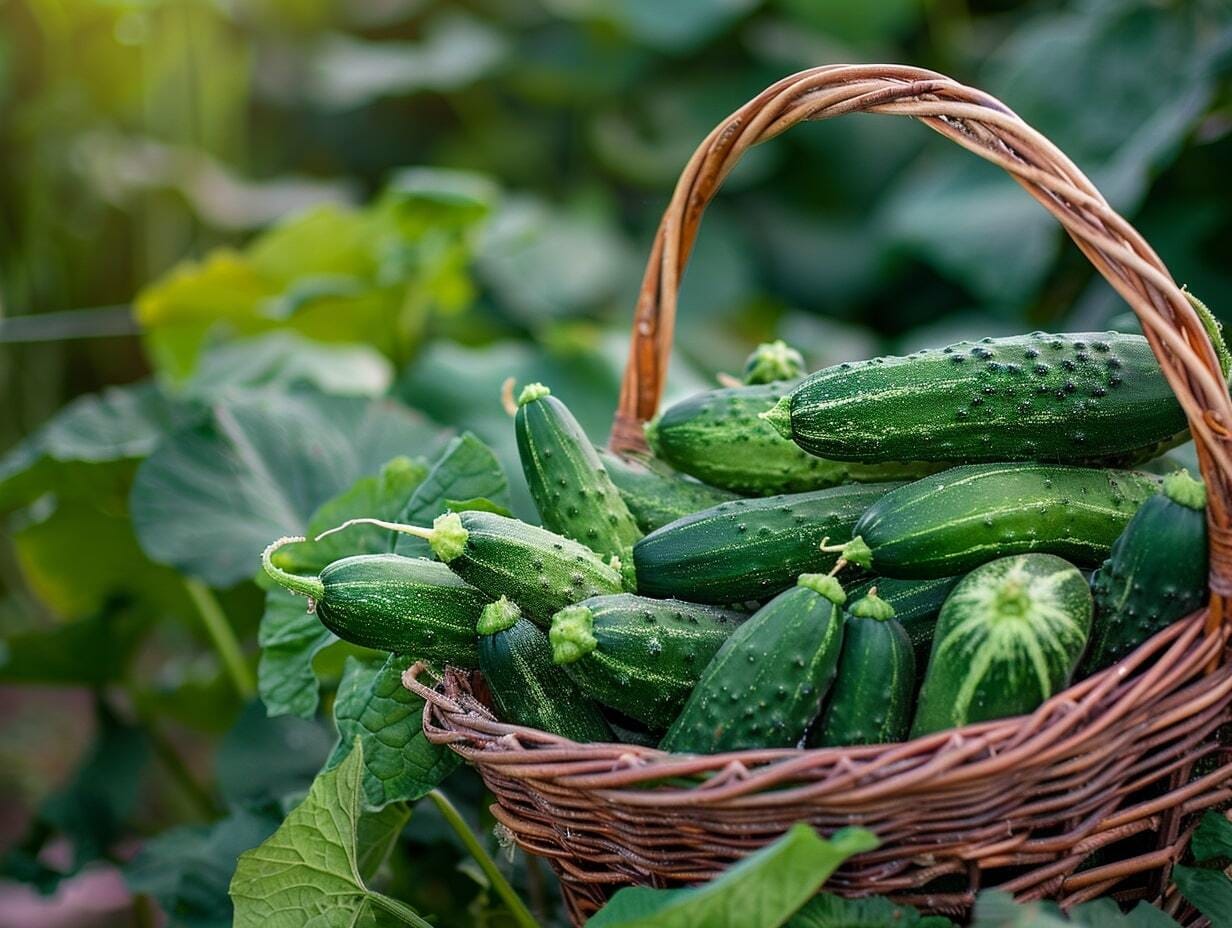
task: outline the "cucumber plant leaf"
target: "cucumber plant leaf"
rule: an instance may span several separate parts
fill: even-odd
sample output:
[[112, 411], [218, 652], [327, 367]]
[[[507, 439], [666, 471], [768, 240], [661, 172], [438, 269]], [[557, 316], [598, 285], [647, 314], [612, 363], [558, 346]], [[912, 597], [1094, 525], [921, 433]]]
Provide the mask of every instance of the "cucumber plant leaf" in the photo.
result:
[[122, 603], [110, 603], [92, 615], [70, 623], [60, 623], [4, 636], [0, 643], [0, 684], [25, 684], [83, 686], [100, 686], [123, 679], [142, 636], [150, 624], [151, 616], [133, 609]]
[[883, 897], [847, 899], [824, 891], [809, 901], [786, 924], [788, 928], [953, 928], [953, 923], [943, 916], [926, 916], [909, 906], [900, 906]]
[[288, 796], [298, 796], [307, 790], [326, 759], [332, 747], [332, 736], [325, 721], [287, 717], [269, 718], [258, 700], [246, 705], [219, 744], [215, 756], [215, 776], [219, 792], [229, 804], [250, 807], [263, 807], [284, 802]]
[[1173, 879], [1182, 896], [1209, 920], [1211, 924], [1220, 926], [1232, 924], [1232, 880], [1221, 870], [1190, 867], [1177, 865], [1174, 869]]
[[1224, 815], [1217, 812], [1207, 812], [1200, 821], [1191, 840], [1190, 849], [1195, 859], [1203, 863], [1222, 858], [1232, 858], [1232, 824]]

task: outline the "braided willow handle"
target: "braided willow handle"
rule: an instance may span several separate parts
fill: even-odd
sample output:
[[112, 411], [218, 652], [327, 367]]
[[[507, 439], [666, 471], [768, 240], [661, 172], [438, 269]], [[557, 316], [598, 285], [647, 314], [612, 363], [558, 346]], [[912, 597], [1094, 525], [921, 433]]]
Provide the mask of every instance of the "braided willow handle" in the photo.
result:
[[1124, 219], [1114, 212], [1093, 185], [1064, 154], [994, 97], [928, 70], [897, 65], [832, 65], [805, 70], [775, 83], [720, 123], [699, 146], [683, 171], [656, 233], [637, 303], [631, 346], [610, 441], [611, 449], [622, 452], [646, 449], [641, 426], [656, 413], [663, 389], [672, 343], [679, 285], [706, 205], [745, 151], [804, 120], [818, 120], [858, 111], [915, 117], [939, 133], [1003, 168], [1058, 220], [1090, 261], [1131, 306], [1189, 421], [1207, 487], [1211, 549], [1212, 627], [1223, 619], [1222, 597], [1232, 595], [1232, 458], [1228, 446], [1232, 425], [1232, 402], [1214, 349], [1199, 318], [1154, 251]]

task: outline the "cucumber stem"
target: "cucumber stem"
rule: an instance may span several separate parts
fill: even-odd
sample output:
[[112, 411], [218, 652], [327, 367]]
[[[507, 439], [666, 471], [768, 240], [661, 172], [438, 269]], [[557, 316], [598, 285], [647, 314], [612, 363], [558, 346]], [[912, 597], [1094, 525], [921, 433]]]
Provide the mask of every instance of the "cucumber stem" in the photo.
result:
[[522, 609], [503, 595], [497, 600], [484, 606], [476, 626], [476, 633], [481, 636], [496, 634], [515, 625], [522, 615]]
[[851, 615], [860, 618], [867, 618], [882, 621], [887, 621], [894, 618], [896, 614], [894, 609], [889, 603], [877, 596], [875, 585], [864, 597], [854, 603], [848, 610]]
[[596, 649], [598, 643], [593, 634], [593, 615], [588, 607], [575, 605], [560, 610], [553, 616], [549, 633], [549, 639], [552, 646], [554, 664], [562, 665], [573, 663]]
[[806, 573], [799, 576], [797, 580], [797, 585], [812, 590], [835, 604], [841, 606], [846, 602], [846, 594], [838, 580], [834, 576], [815, 573]]
[[302, 542], [306, 540], [303, 536], [285, 536], [268, 545], [261, 556], [262, 567], [268, 576], [280, 585], [293, 592], [303, 595], [316, 602], [324, 598], [324, 585], [318, 577], [311, 577], [293, 574], [273, 564], [272, 556], [280, 548], [288, 544]]
[[392, 522], [370, 517], [358, 517], [346, 521], [315, 536], [314, 541], [319, 541], [328, 536], [342, 531], [356, 525], [367, 524], [422, 538], [430, 541], [432, 536], [432, 530], [416, 526]]
[[242, 648], [217, 599], [209, 587], [195, 578], [185, 578], [184, 585], [189, 596], [200, 615], [213, 644], [230, 676], [236, 691], [244, 701], [251, 700], [257, 693], [256, 682], [243, 654]]
[[1181, 469], [1164, 477], [1162, 487], [1164, 495], [1169, 499], [1179, 504], [1198, 511], [1204, 510], [1206, 503], [1206, 489], [1203, 481], [1195, 480], [1185, 469]]
[[760, 414], [759, 418], [768, 422], [784, 438], [789, 440], [793, 439], [793, 433], [791, 417], [791, 395], [783, 397], [769, 410]]
[[364, 517], [351, 519], [318, 535], [314, 540], [318, 541], [325, 537], [355, 525], [366, 524], [409, 535], [427, 540], [435, 555], [443, 562], [447, 564], [463, 552], [469, 535], [457, 513], [449, 512], [437, 517], [434, 521], [431, 529], [373, 518]]
[[819, 548], [822, 552], [833, 553], [839, 553], [840, 559], [831, 572], [832, 576], [848, 563], [853, 563], [866, 569], [872, 569], [872, 551], [861, 536], [856, 536], [843, 545], [827, 545], [829, 538], [823, 538]]

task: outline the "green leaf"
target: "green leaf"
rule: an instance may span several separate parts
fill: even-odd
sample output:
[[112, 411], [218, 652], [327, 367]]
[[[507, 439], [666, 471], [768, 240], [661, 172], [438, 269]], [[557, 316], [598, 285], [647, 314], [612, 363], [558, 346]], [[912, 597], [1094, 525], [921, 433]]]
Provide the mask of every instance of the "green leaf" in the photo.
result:
[[952, 928], [953, 924], [950, 920], [940, 916], [924, 916], [910, 906], [900, 906], [883, 897], [847, 899], [824, 891], [811, 900], [787, 922], [787, 928]]
[[154, 897], [168, 918], [168, 928], [231, 928], [233, 909], [227, 890], [239, 854], [258, 845], [272, 834], [279, 821], [267, 814], [237, 808], [226, 817], [212, 824], [182, 826], [162, 833], [145, 843], [138, 855], [125, 867], [124, 874], [131, 891]]
[[1068, 924], [1055, 904], [1048, 902], [1019, 903], [1009, 893], [988, 889], [977, 896], [972, 919], [972, 928], [1063, 928]]
[[275, 833], [259, 847], [241, 855], [229, 890], [235, 907], [234, 928], [350, 928], [354, 926], [431, 926], [410, 908], [365, 887], [365, 870], [373, 869], [373, 856], [360, 838], [378, 836], [388, 842], [394, 820], [404, 823], [409, 813], [404, 806], [392, 805], [378, 813], [362, 813], [363, 747], [357, 744], [350, 756], [337, 767], [318, 776], [304, 801], [293, 810]]
[[460, 763], [459, 757], [446, 746], [437, 746], [427, 740], [422, 731], [423, 701], [402, 685], [402, 673], [415, 661], [414, 657], [390, 655], [382, 666], [349, 659], [335, 699], [334, 716], [340, 738], [325, 768], [333, 768], [351, 753], [353, 744], [362, 744], [364, 768], [363, 785], [366, 808], [379, 809], [392, 802], [417, 800], [439, 785]]
[[1223, 858], [1232, 858], [1232, 823], [1220, 812], [1208, 811], [1202, 818], [1191, 840], [1190, 849], [1195, 859], [1200, 863]]
[[0, 684], [74, 685], [98, 686], [124, 678], [139, 641], [151, 622], [149, 616], [121, 606], [111, 606], [78, 621], [8, 636], [0, 641]]
[[1173, 879], [1183, 897], [1216, 926], [1220, 926], [1232, 924], [1232, 880], [1221, 870], [1195, 868], [1177, 865], [1173, 870]]
[[331, 733], [323, 722], [287, 717], [269, 718], [258, 701], [248, 704], [220, 743], [215, 756], [215, 773], [219, 790], [228, 802], [235, 805], [260, 806], [281, 802], [286, 796], [303, 793], [326, 760], [332, 745]]
[[848, 857], [876, 848], [877, 840], [869, 831], [853, 828], [840, 830], [828, 840], [821, 838], [811, 827], [797, 823], [778, 841], [746, 857], [712, 882], [696, 887], [672, 890], [637, 887], [621, 889], [587, 924], [588, 928], [685, 928], [702, 924], [716, 928], [772, 928], [783, 925]]
[[321, 651], [339, 641], [313, 614], [308, 612], [304, 598], [282, 588], [268, 590], [258, 635], [261, 653], [258, 665], [258, 692], [270, 716], [292, 715], [307, 719], [313, 717], [319, 700], [318, 686], [312, 663]]

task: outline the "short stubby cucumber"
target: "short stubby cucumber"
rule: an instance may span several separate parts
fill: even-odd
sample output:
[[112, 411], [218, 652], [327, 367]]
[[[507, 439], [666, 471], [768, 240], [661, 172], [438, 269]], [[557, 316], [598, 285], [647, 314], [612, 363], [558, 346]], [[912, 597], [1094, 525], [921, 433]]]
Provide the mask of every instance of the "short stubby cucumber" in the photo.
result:
[[941, 613], [912, 728], [913, 737], [972, 723], [1029, 713], [1067, 685], [1089, 637], [1092, 611], [1091, 595], [1084, 577], [1072, 564], [1050, 554], [1028, 554], [998, 559], [971, 572], [954, 588]]
[[444, 514], [436, 518], [431, 529], [373, 519], [353, 519], [325, 534], [336, 532], [354, 524], [370, 524], [426, 539], [436, 557], [462, 578], [492, 599], [505, 595], [517, 603], [531, 620], [546, 628], [554, 611], [595, 595], [620, 592], [623, 587], [621, 573], [584, 545], [547, 530], [498, 514], [476, 510]]
[[1145, 337], [1116, 333], [1036, 334], [959, 343], [940, 350], [926, 349], [905, 357], [885, 357], [828, 367], [808, 377], [767, 416], [782, 434], [810, 453], [831, 459], [870, 462], [915, 458], [954, 463], [1029, 460], [1069, 463], [1133, 464], [1145, 461], [1185, 438], [1187, 421]]
[[875, 588], [878, 596], [893, 608], [896, 620], [907, 633], [915, 653], [918, 676], [922, 678], [931, 648], [937, 618], [947, 597], [962, 576], [954, 576], [934, 579], [907, 580], [884, 577], [876, 577], [852, 588], [849, 594], [852, 601], [857, 601]]
[[650, 532], [684, 516], [739, 497], [734, 493], [704, 484], [693, 478], [674, 472], [664, 464], [653, 459], [620, 455], [601, 450], [600, 457], [609, 475], [641, 530]]
[[515, 419], [515, 430], [520, 459], [529, 490], [545, 527], [584, 544], [606, 559], [616, 556], [622, 563], [627, 587], [633, 590], [631, 547], [642, 533], [584, 431], [567, 407], [542, 384], [530, 384], [522, 391]]
[[878, 596], [876, 590], [870, 590], [866, 596], [853, 602], [847, 611], [837, 677], [824, 716], [810, 735], [809, 746], [839, 746], [895, 743], [904, 739], [910, 726], [915, 692], [915, 656], [908, 633], [896, 619], [894, 608]]
[[282, 545], [305, 540], [301, 538], [283, 538], [268, 547], [262, 557], [266, 574], [285, 588], [307, 596], [320, 622], [338, 637], [356, 645], [474, 669], [479, 664], [474, 628], [487, 597], [439, 562], [391, 554], [354, 555], [330, 563], [315, 577], [290, 574], [274, 563], [275, 554]]
[[653, 596], [676, 596], [693, 601], [724, 604], [764, 600], [791, 586], [801, 573], [824, 572], [834, 566], [836, 555], [819, 549], [825, 539], [840, 543], [850, 538], [852, 529], [867, 508], [901, 483], [854, 484], [806, 493], [730, 501], [685, 517], [644, 537], [633, 549], [640, 593]]
[[759, 344], [747, 358], [743, 370], [743, 382], [747, 385], [756, 385], [782, 381], [796, 380], [806, 373], [805, 360], [800, 352], [780, 339]]
[[675, 719], [701, 674], [722, 644], [747, 616], [741, 614], [670, 599], [656, 600], [628, 594], [596, 597], [564, 609], [553, 617], [550, 634], [554, 660], [561, 665], [587, 696], [661, 733]]
[[745, 494], [766, 495], [808, 491], [854, 481], [883, 481], [914, 477], [935, 470], [935, 466], [913, 464], [855, 465], [827, 460], [807, 454], [760, 417], [792, 390], [792, 382], [776, 382], [768, 384], [718, 389], [698, 394], [668, 408], [646, 426], [646, 438], [658, 457], [675, 468], [711, 485]]
[[1139, 506], [1159, 488], [1157, 477], [1136, 472], [1020, 463], [959, 466], [894, 490], [872, 504], [853, 528], [855, 539], [843, 553], [848, 559], [884, 576], [912, 579], [954, 576], [998, 557], [1035, 551], [1057, 554], [1085, 567], [1098, 566]]
[[1143, 504], [1112, 548], [1111, 554], [1092, 579], [1095, 613], [1091, 644], [1079, 670], [1082, 677], [1119, 661], [1150, 636], [1200, 607], [1208, 594], [1208, 559], [1205, 486], [1181, 470], [1164, 478], [1162, 491]]
[[842, 645], [844, 622], [841, 607], [846, 597], [836, 578], [819, 574], [801, 575], [796, 586], [778, 595], [738, 627], [709, 662], [683, 709], [659, 745], [665, 752], [710, 753], [750, 748], [786, 748], [800, 745], [834, 679]]
[[545, 632], [522, 617], [521, 610], [505, 597], [485, 606], [477, 624], [479, 664], [502, 719], [508, 722], [542, 730], [582, 743], [612, 741], [613, 735], [598, 706], [583, 695], [564, 671], [553, 663], [550, 643]]

